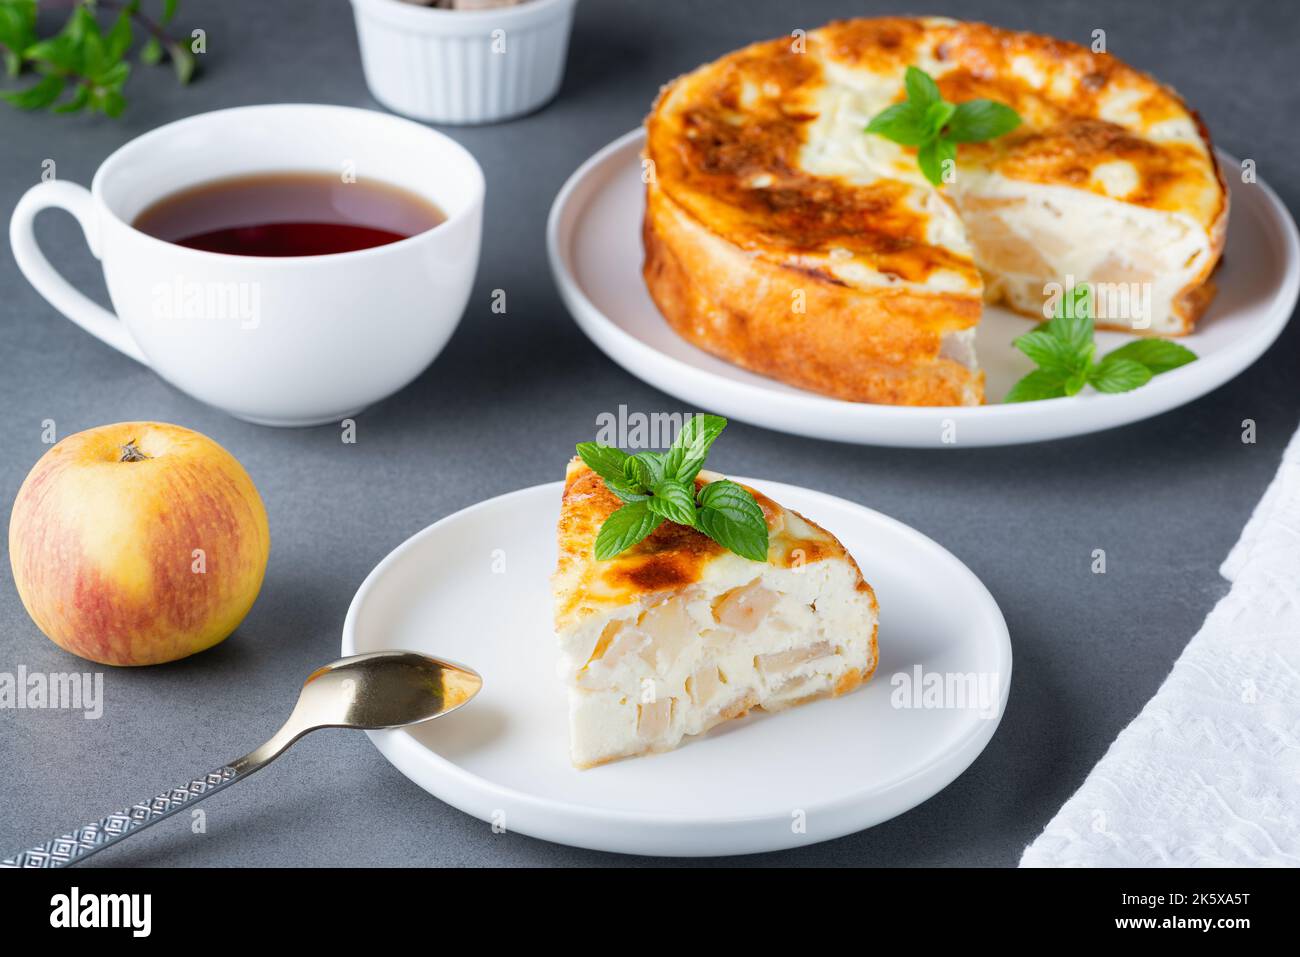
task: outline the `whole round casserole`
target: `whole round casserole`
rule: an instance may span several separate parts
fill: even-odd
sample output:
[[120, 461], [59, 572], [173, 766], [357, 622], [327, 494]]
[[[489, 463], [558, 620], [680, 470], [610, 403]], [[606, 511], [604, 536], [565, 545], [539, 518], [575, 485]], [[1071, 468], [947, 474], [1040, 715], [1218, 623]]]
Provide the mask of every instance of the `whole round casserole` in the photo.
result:
[[[743, 48], [665, 86], [646, 122], [645, 282], [660, 311], [681, 336], [730, 362], [805, 389], [853, 401], [914, 405], [969, 405], [983, 400], [983, 378], [974, 355], [973, 333], [985, 300], [1040, 318], [1049, 288], [1087, 282], [1114, 295], [1094, 295], [1097, 326], [1155, 335], [1185, 335], [1213, 295], [1211, 279], [1227, 230], [1227, 193], [1205, 128], [1174, 91], [1107, 54], [1038, 35], [937, 18], [885, 18], [846, 21]], [[950, 102], [987, 98], [1008, 104], [1022, 116], [1020, 128], [991, 142], [961, 144], [952, 181], [936, 187], [920, 174], [914, 149], [864, 132], [872, 116], [905, 97], [903, 79], [909, 64], [927, 71]]]

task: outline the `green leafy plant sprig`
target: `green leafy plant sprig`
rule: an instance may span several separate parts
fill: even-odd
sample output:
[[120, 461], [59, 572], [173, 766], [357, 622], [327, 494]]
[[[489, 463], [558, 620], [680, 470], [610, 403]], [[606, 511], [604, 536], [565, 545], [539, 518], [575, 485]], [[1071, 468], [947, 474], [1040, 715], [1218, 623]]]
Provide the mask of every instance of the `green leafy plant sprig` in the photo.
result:
[[[23, 110], [50, 109], [54, 113], [97, 112], [112, 117], [120, 115], [126, 105], [123, 89], [132, 69], [127, 59], [137, 25], [149, 35], [137, 54], [141, 63], [153, 66], [168, 57], [181, 84], [188, 83], [195, 69], [195, 55], [189, 47], [169, 35], [165, 28], [175, 15], [178, 0], [162, 0], [161, 11], [156, 21], [140, 12], [140, 0], [73, 0], [69, 17], [60, 32], [43, 39], [37, 33], [37, 0], [0, 0], [0, 41], [7, 75], [16, 78], [28, 70], [36, 75], [35, 82], [21, 89], [0, 92], [0, 98]], [[107, 32], [103, 31], [95, 15], [98, 10], [118, 12]]]
[[1138, 339], [1121, 346], [1095, 361], [1093, 298], [1089, 284], [1079, 282], [1062, 296], [1051, 319], [1012, 341], [1014, 345], [1039, 366], [1016, 383], [1003, 400], [1008, 403], [1030, 401], [1076, 395], [1086, 384], [1103, 393], [1124, 393], [1146, 384], [1155, 376], [1193, 361], [1198, 357], [1190, 349], [1168, 340], [1155, 338]]
[[666, 521], [696, 529], [730, 551], [753, 561], [767, 561], [768, 528], [761, 508], [750, 491], [729, 480], [717, 480], [696, 489], [695, 480], [704, 465], [710, 448], [728, 422], [717, 415], [695, 415], [687, 420], [667, 453], [639, 452], [630, 456], [618, 449], [592, 442], [579, 443], [575, 449], [583, 461], [604, 480], [606, 487], [624, 503], [605, 520], [596, 537], [594, 550], [597, 560], [609, 560], [640, 542]]
[[866, 128], [867, 133], [880, 135], [902, 145], [918, 148], [918, 167], [932, 184], [938, 185], [943, 182], [944, 162], [956, 160], [958, 144], [991, 140], [1014, 130], [1022, 122], [1019, 114], [1008, 105], [988, 99], [975, 99], [956, 104], [944, 100], [932, 76], [917, 67], [909, 66], [905, 74], [906, 100], [888, 107], [872, 119]]

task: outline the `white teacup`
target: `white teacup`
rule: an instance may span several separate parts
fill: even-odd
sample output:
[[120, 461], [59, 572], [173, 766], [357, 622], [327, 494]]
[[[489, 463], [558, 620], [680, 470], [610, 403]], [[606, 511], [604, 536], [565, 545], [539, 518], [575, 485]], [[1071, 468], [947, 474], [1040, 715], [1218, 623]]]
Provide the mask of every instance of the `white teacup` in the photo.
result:
[[[201, 114], [160, 127], [124, 145], [102, 162], [90, 189], [57, 180], [39, 183], [22, 196], [11, 219], [10, 240], [19, 268], [38, 291], [68, 318], [193, 396], [242, 419], [266, 425], [301, 426], [340, 420], [395, 392], [418, 376], [444, 347], [466, 306], [478, 264], [485, 185], [476, 159], [449, 137], [413, 122], [374, 111], [323, 105], [264, 105]], [[290, 257], [238, 256], [195, 250], [148, 236], [130, 224], [148, 205], [175, 192], [213, 180], [266, 172], [325, 172], [388, 183], [431, 200], [448, 218], [428, 231], [386, 245], [330, 255]], [[33, 220], [46, 206], [66, 209], [79, 220], [93, 254], [102, 261], [115, 316], [79, 292], [53, 269], [35, 242]]]

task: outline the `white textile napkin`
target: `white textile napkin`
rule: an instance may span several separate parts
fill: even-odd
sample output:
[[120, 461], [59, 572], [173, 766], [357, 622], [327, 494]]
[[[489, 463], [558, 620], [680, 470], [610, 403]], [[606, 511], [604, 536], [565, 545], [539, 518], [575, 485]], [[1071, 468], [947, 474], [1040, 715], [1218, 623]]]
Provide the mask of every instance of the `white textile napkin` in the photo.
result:
[[1024, 854], [1020, 866], [1300, 866], [1300, 435], [1298, 431], [1287, 447], [1281, 467], [1220, 570], [1233, 585], [1184, 650], [1161, 687]]

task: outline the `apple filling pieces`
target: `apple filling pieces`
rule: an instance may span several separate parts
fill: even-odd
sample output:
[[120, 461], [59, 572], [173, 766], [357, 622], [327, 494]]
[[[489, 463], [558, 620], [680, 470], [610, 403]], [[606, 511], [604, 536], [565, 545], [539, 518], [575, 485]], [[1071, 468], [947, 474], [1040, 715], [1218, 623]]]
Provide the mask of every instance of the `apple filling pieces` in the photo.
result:
[[[560, 675], [569, 688], [571, 761], [581, 769], [622, 757], [674, 749], [688, 735], [696, 735], [758, 707], [772, 712], [813, 698], [850, 692], [869, 677], [877, 664], [877, 606], [875, 594], [839, 541], [823, 529], [755, 492], [769, 529], [768, 561], [757, 563], [730, 552], [691, 527], [665, 523], [638, 545], [606, 562], [593, 558], [593, 541], [602, 523], [621, 503], [586, 465], [575, 458], [568, 467], [558, 530], [559, 559], [553, 582], [556, 624], [561, 650]], [[696, 481], [706, 484], [721, 477], [704, 470]]]

